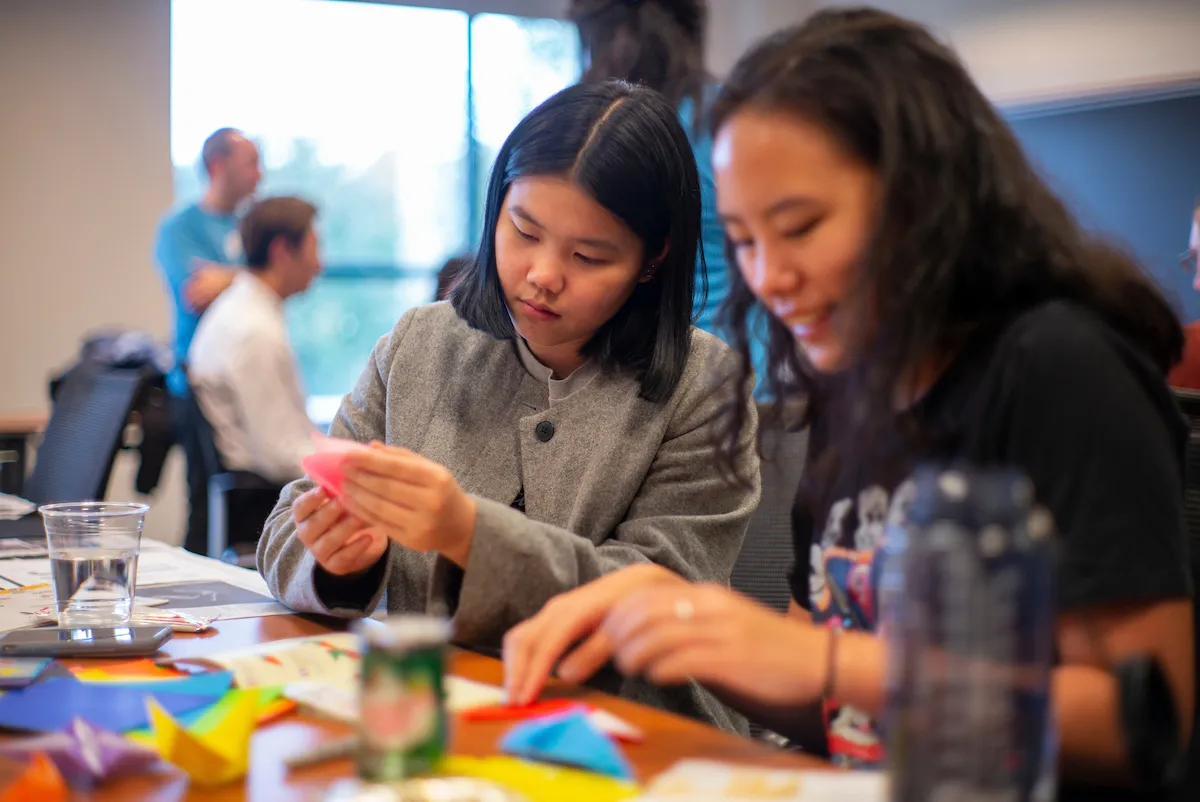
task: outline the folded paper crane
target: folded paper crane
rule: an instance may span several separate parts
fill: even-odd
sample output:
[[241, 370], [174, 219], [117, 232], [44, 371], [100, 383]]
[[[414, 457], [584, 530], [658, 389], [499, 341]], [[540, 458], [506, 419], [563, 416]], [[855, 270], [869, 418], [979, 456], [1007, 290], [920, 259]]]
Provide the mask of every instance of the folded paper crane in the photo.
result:
[[220, 785], [240, 779], [247, 771], [251, 738], [258, 716], [259, 694], [254, 690], [246, 691], [236, 690], [229, 693], [237, 695], [229, 706], [223, 719], [201, 733], [186, 728], [150, 698], [147, 703], [154, 739], [154, 745], [160, 755], [184, 770], [196, 784], [208, 786]]
[[159, 761], [158, 753], [137, 745], [116, 733], [93, 726], [81, 718], [76, 718], [63, 730], [0, 743], [0, 754], [21, 760], [40, 753], [48, 756], [68, 783], [76, 787], [87, 787], [110, 779], [135, 773], [146, 769]]

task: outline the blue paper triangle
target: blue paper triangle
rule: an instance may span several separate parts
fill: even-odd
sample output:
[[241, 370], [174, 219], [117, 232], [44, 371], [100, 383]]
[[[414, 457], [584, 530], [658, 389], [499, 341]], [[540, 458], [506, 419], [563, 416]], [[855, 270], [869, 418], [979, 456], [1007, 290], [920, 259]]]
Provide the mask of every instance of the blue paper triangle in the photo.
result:
[[633, 779], [633, 772], [620, 749], [606, 734], [596, 728], [582, 711], [573, 710], [521, 723], [515, 726], [505, 735], [500, 745], [501, 751], [521, 757], [571, 766], [622, 779]]
[[142, 728], [148, 725], [145, 699], [152, 695], [167, 712], [177, 715], [209, 706], [216, 700], [211, 694], [172, 693], [114, 684], [86, 683], [70, 678], [55, 677], [32, 685], [22, 690], [8, 693], [0, 697], [0, 727], [36, 731], [52, 731], [64, 728], [77, 716], [95, 726], [119, 732]]

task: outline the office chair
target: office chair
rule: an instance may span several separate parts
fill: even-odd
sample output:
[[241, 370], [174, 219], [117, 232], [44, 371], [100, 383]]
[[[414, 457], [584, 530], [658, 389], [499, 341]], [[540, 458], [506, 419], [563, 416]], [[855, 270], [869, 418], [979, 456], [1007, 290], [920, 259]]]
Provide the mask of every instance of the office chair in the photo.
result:
[[[786, 574], [794, 561], [791, 514], [793, 502], [801, 477], [806, 454], [807, 432], [803, 430], [792, 432], [779, 428], [761, 430], [763, 458], [761, 466], [762, 491], [759, 504], [750, 521], [744, 542], [731, 576], [731, 588], [779, 612], [787, 612], [791, 593]], [[760, 405], [759, 416], [761, 420], [764, 410]]]
[[[730, 583], [732, 588], [781, 613], [787, 611], [791, 597], [787, 574], [795, 560], [792, 533], [791, 511], [806, 457], [807, 430], [789, 431], [782, 427], [760, 428], [763, 458], [761, 464], [761, 495], [759, 504], [750, 521], [741, 551], [733, 569]], [[786, 747], [787, 741], [751, 720], [750, 733], [753, 738]], [[763, 419], [765, 408], [760, 404], [759, 419]]]
[[113, 464], [123, 441], [125, 427], [142, 393], [146, 391], [153, 377], [150, 370], [116, 368], [90, 363], [82, 363], [66, 373], [58, 383], [53, 398], [52, 412], [36, 456], [33, 470], [25, 486], [26, 498], [39, 504], [69, 501], [102, 500], [105, 496]]
[[225, 469], [216, 445], [212, 428], [203, 413], [191, 387], [185, 397], [174, 401], [184, 404], [185, 424], [182, 443], [187, 461], [198, 460], [205, 478], [204, 498], [190, 498], [193, 514], [199, 509], [207, 510], [207, 555], [247, 567], [254, 567], [254, 551], [266, 520], [276, 503], [283, 487], [249, 471], [233, 471]]
[[[1189, 428], [1189, 435], [1185, 452], [1185, 476], [1184, 507], [1185, 521], [1189, 537], [1189, 547], [1194, 593], [1200, 593], [1200, 392], [1172, 387], [1172, 392]], [[1189, 749], [1188, 766], [1184, 781], [1174, 797], [1179, 802], [1200, 800], [1200, 735], [1194, 729]], [[1200, 656], [1200, 604], [1194, 607], [1194, 643]], [[1200, 714], [1200, 664], [1196, 673], [1197, 711]]]

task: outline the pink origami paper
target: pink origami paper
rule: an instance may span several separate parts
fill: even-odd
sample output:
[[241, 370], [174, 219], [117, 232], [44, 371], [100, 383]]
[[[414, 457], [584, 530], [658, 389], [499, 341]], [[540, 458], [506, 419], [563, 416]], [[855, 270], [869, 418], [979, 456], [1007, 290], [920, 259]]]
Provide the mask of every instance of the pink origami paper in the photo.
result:
[[60, 731], [0, 742], [0, 754], [17, 759], [26, 759], [40, 752], [45, 754], [51, 759], [68, 783], [78, 787], [86, 787], [116, 777], [140, 772], [158, 763], [160, 757], [156, 752], [140, 746], [120, 735], [93, 726], [81, 718], [75, 718], [67, 727]]
[[340, 499], [343, 494], [343, 468], [349, 454], [358, 451], [370, 451], [369, 446], [355, 441], [314, 435], [316, 450], [302, 460], [302, 466], [308, 475], [333, 498]]

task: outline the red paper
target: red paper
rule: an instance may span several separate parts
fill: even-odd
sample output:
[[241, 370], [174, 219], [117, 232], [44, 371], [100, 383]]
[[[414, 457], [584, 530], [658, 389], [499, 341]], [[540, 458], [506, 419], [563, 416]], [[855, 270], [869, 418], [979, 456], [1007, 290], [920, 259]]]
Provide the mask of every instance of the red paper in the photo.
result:
[[302, 466], [307, 474], [333, 498], [340, 499], [343, 494], [343, 471], [347, 455], [356, 451], [369, 450], [369, 446], [350, 440], [315, 435], [314, 439], [316, 451], [302, 460]]
[[555, 699], [524, 705], [500, 705], [480, 707], [464, 711], [461, 715], [464, 720], [473, 721], [520, 721], [563, 712], [572, 709], [578, 709], [585, 712], [590, 710], [590, 706], [568, 699]]

